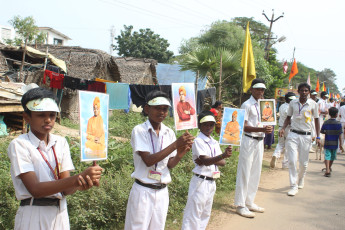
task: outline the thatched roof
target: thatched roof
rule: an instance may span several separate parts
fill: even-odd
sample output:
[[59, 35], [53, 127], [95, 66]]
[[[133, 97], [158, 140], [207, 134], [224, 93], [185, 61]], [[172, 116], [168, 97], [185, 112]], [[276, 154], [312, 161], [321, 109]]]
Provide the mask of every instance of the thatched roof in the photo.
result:
[[67, 66], [69, 76], [86, 79], [90, 79], [95, 77], [115, 81], [127, 83], [148, 84], [156, 83], [156, 71], [155, 66], [158, 62], [152, 59], [136, 58], [130, 58], [114, 57], [101, 50], [80, 48], [80, 47], [64, 46], [43, 45], [36, 48], [44, 52], [48, 46], [48, 52], [56, 57], [65, 61]]
[[[157, 84], [156, 73], [156, 69], [157, 61], [153, 59], [137, 58], [125, 58], [112, 56], [103, 51], [94, 49], [87, 49], [79, 47], [67, 46], [39, 45], [35, 48], [45, 53], [48, 46], [48, 52], [57, 58], [65, 61], [67, 66], [67, 75], [78, 78], [87, 79], [100, 78], [120, 82], [135, 84]], [[0, 70], [8, 68], [4, 57], [9, 58], [6, 60], [15, 60], [14, 65], [18, 66], [22, 58], [22, 48], [0, 45]], [[44, 58], [34, 58], [27, 55], [25, 61], [32, 64], [40, 64], [42, 67], [44, 63]]]

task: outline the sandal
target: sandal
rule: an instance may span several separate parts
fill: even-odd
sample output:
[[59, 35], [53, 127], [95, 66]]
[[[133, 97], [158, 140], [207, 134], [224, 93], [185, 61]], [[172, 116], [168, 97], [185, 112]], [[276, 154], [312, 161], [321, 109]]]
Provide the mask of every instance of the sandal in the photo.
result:
[[[322, 172], [325, 172], [326, 170], [326, 168], [324, 168], [323, 167]], [[332, 169], [330, 167], [330, 172], [332, 172]]]
[[331, 175], [331, 173], [325, 173], [324, 176], [326, 177], [330, 177]]

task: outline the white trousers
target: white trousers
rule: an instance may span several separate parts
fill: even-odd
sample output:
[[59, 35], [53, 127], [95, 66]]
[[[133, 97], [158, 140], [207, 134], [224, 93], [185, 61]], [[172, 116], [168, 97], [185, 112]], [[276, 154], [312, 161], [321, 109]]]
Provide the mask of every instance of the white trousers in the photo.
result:
[[[298, 180], [304, 178], [308, 166], [309, 156], [309, 152], [311, 147], [312, 139], [311, 135], [302, 135], [292, 132], [290, 132], [287, 138], [287, 145], [286, 145], [288, 157], [289, 165], [289, 173], [290, 185], [292, 189], [297, 189], [298, 187]], [[297, 170], [297, 157], [299, 161], [299, 170]]]
[[[274, 153], [273, 152], [272, 156], [276, 156], [277, 160], [278, 159], [281, 157], [281, 153], [285, 152], [284, 153], [284, 157], [282, 163], [283, 167], [286, 166], [288, 166], [288, 157], [287, 157], [285, 145], [286, 145], [286, 138], [288, 135], [290, 128], [286, 128], [285, 131], [285, 133], [283, 137], [280, 137], [278, 134], [278, 144], [276, 146]], [[281, 126], [279, 129], [280, 132], [281, 128]]]
[[26, 206], [19, 206], [16, 214], [15, 221], [15, 225], [14, 229], [17, 230], [69, 230], [70, 228], [68, 213], [67, 208], [60, 210], [60, 208], [55, 206], [32, 206], [28, 205]]
[[134, 182], [129, 196], [126, 213], [125, 224], [125, 230], [164, 230], [168, 210], [169, 202], [169, 195], [167, 187], [157, 190], [145, 187], [138, 184]]
[[202, 230], [206, 229], [211, 213], [212, 209], [213, 199], [216, 189], [216, 182], [199, 178], [195, 176], [193, 176], [190, 182], [188, 197], [187, 203], [184, 212], [182, 227], [182, 230]]
[[263, 155], [263, 151], [264, 145], [263, 140], [259, 141], [243, 135], [241, 144], [237, 170], [236, 182], [235, 201], [235, 205], [243, 207], [248, 206], [252, 206], [257, 192], [261, 174], [262, 163]]

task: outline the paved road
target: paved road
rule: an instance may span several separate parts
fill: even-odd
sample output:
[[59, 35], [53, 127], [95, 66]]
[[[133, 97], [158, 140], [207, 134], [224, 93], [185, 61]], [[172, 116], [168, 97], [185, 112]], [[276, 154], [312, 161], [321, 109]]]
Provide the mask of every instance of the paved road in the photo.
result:
[[[241, 217], [235, 213], [235, 208], [228, 205], [224, 205], [221, 211], [217, 213], [208, 226], [208, 230], [226, 230], [230, 229], [243, 230], [255, 229], [262, 230], [273, 230], [277, 229], [282, 230], [345, 230], [345, 154], [339, 155], [333, 166], [332, 176], [329, 178], [324, 177], [321, 170], [324, 166], [322, 161], [315, 160], [315, 153], [310, 153], [310, 161], [304, 187], [295, 197], [290, 197], [286, 195], [289, 188], [288, 171], [280, 169], [271, 170], [263, 174], [261, 180], [258, 193], [256, 199], [256, 203], [266, 208], [266, 212], [262, 214], [258, 213], [254, 219], [249, 219]], [[269, 160], [268, 155], [265, 160]], [[278, 164], [279, 168], [282, 165]]]

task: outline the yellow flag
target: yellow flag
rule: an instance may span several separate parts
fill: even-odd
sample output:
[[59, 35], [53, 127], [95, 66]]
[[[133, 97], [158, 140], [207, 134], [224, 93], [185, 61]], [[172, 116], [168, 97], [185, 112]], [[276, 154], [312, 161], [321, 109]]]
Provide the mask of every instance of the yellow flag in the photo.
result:
[[256, 78], [256, 76], [254, 58], [252, 46], [249, 29], [249, 22], [248, 22], [246, 30], [245, 41], [243, 49], [241, 64], [241, 66], [243, 69], [243, 92], [247, 92], [251, 85], [252, 80]]

